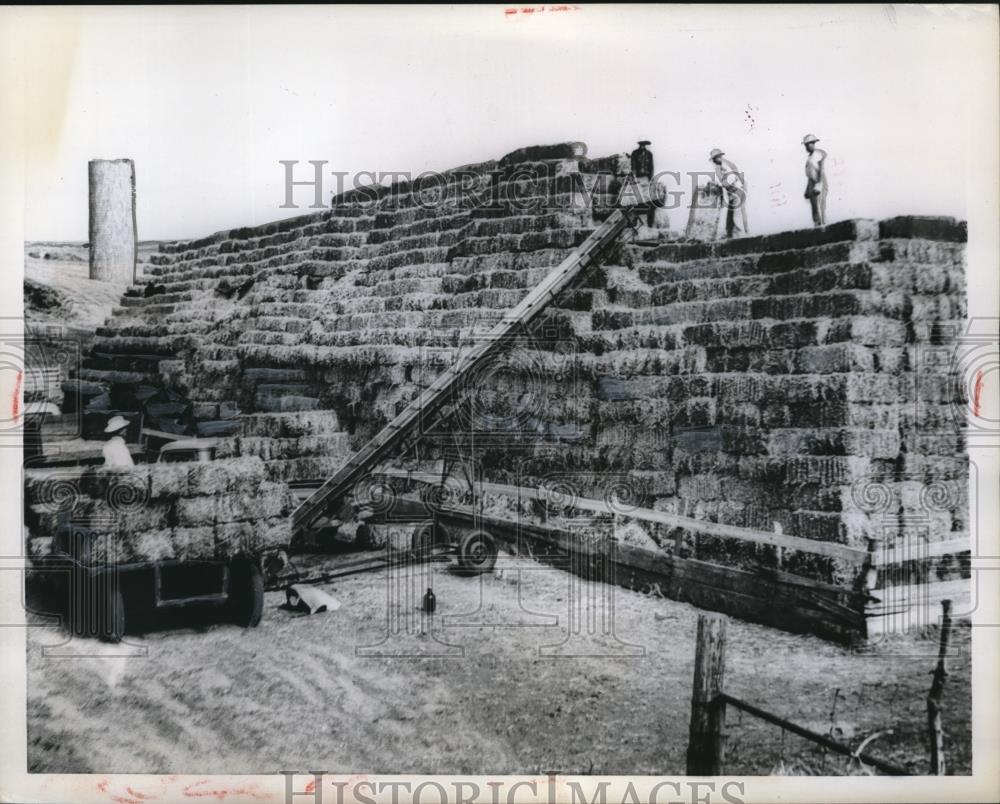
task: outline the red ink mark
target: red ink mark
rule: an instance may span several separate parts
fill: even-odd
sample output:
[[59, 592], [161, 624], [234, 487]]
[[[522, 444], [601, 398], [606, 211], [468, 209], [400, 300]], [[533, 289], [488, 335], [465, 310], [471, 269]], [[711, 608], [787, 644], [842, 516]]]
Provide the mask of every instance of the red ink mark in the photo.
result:
[[307, 794], [311, 794], [315, 793], [315, 779], [309, 781], [305, 788], [304, 793]]
[[579, 5], [550, 5], [548, 6], [526, 7], [506, 7], [503, 9], [505, 16], [511, 16], [519, 14], [526, 15], [548, 12], [556, 12], [577, 11], [582, 9]]
[[214, 797], [221, 801], [231, 796], [238, 796], [241, 800], [245, 800], [249, 797], [256, 798], [269, 798], [268, 794], [259, 790], [254, 787], [243, 787], [215, 789], [202, 789], [198, 790], [192, 789], [202, 785], [207, 784], [211, 781], [207, 779], [203, 779], [184, 787], [183, 794], [187, 797]]
[[109, 780], [103, 780], [97, 783], [97, 788], [99, 792], [106, 792], [109, 784]]
[[157, 797], [153, 796], [136, 791], [132, 787], [126, 786], [126, 792], [130, 795], [138, 799], [149, 799]]
[[981, 395], [984, 387], [983, 374], [982, 370], [980, 368], [977, 372], [974, 386], [973, 407], [973, 416], [980, 417], [981, 401]]
[[124, 796], [112, 796], [111, 800], [120, 804], [141, 804], [141, 801], [139, 799], [123, 797]]
[[12, 415], [15, 420], [19, 417], [19, 400], [21, 387], [23, 376], [23, 371], [18, 370], [14, 389], [12, 405]]

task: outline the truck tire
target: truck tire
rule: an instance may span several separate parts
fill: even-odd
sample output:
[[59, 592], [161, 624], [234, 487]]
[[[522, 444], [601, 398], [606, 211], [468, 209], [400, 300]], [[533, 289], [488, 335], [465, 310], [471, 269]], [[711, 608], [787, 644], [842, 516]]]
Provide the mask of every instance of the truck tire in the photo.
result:
[[231, 565], [228, 607], [231, 621], [244, 628], [256, 627], [262, 618], [264, 598], [264, 581], [260, 569], [254, 562], [237, 562]]
[[89, 575], [79, 571], [70, 587], [71, 591], [68, 600], [68, 619], [72, 633], [76, 636], [84, 638], [98, 638], [109, 643], [118, 643], [124, 638], [126, 625], [124, 596], [116, 578], [113, 580], [106, 575]]
[[459, 542], [458, 551], [458, 562], [460, 573], [468, 575], [489, 573], [495, 565], [498, 553], [496, 541], [489, 533], [483, 530], [475, 530], [462, 536]]
[[97, 632], [100, 639], [110, 643], [117, 644], [124, 638], [126, 626], [126, 617], [124, 596], [120, 587], [116, 583], [112, 588], [103, 583], [104, 590], [101, 595], [103, 605], [98, 606], [96, 610], [100, 619], [97, 625]]

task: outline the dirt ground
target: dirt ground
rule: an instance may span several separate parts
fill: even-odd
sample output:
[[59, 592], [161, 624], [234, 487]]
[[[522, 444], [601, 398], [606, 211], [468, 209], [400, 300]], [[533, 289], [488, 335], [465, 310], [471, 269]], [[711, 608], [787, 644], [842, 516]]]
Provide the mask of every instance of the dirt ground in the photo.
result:
[[[117, 647], [82, 640], [51, 650], [70, 656], [43, 656], [43, 648], [66, 641], [64, 632], [48, 628], [29, 628], [28, 758], [30, 771], [74, 773], [274, 773], [282, 770], [344, 772], [677, 774], [684, 772], [697, 609], [685, 604], [590, 582], [526, 559], [509, 559], [499, 571], [481, 578], [458, 577], [443, 563], [430, 568], [438, 612], [430, 619], [416, 608], [428, 580], [411, 568], [350, 576], [322, 586], [343, 604], [339, 611], [309, 615], [285, 611], [282, 592], [267, 593], [264, 620], [256, 630], [209, 622], [148, 631]], [[734, 620], [728, 625], [727, 692], [855, 746], [875, 732], [892, 731], [869, 742], [868, 752], [926, 774], [925, 699], [936, 657], [936, 634], [886, 639], [862, 652]], [[727, 773], [842, 774], [849, 763], [781, 730], [730, 711]], [[970, 629], [959, 627], [944, 696], [949, 772], [969, 773], [971, 765]], [[613, 606], [614, 637], [602, 636], [606, 620], [587, 618], [604, 603]], [[571, 612], [570, 602], [591, 601]]]
[[[93, 280], [89, 279], [89, 250], [86, 244], [45, 242], [25, 242], [24, 275], [25, 279], [25, 311], [29, 326], [57, 325], [92, 337], [93, 331], [105, 321], [119, 301], [127, 284]], [[148, 263], [150, 255], [159, 249], [158, 242], [140, 242], [137, 253], [140, 274]]]

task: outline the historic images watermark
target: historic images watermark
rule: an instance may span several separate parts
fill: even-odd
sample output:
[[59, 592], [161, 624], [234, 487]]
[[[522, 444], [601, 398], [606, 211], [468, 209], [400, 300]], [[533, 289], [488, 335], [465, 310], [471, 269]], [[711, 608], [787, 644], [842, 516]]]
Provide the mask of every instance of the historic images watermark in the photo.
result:
[[[281, 771], [285, 778], [285, 804], [328, 803], [342, 804], [346, 801], [373, 804], [377, 801], [409, 802], [413, 804], [455, 802], [459, 804], [512, 804], [518, 801], [530, 801], [539, 804], [624, 804], [644, 802], [653, 804], [744, 804], [746, 784], [741, 781], [718, 779], [709, 781], [665, 779], [648, 782], [629, 780], [616, 784], [609, 780], [595, 778], [583, 783], [550, 772], [541, 777], [531, 777], [514, 781], [483, 781], [472, 778], [412, 781], [371, 778], [365, 775], [345, 777], [315, 771], [303, 774], [293, 771]], [[296, 789], [298, 774], [312, 777], [302, 788]]]
[[[575, 211], [605, 206], [644, 204], [654, 195], [657, 207], [669, 210], [688, 206], [682, 200], [689, 191], [691, 198], [690, 207], [709, 207], [697, 192], [706, 182], [715, 183], [721, 179], [716, 171], [659, 171], [650, 178], [637, 178], [631, 174], [619, 175], [608, 172], [562, 171], [558, 164], [526, 163], [485, 170], [459, 168], [445, 173], [430, 171], [423, 172], [367, 170], [356, 172], [327, 170], [328, 160], [278, 160], [283, 170], [284, 197], [280, 209], [323, 209], [349, 204], [372, 208], [389, 209], [405, 206], [429, 209], [452, 207], [456, 209], [493, 208], [520, 211]], [[720, 176], [731, 207], [740, 208], [746, 202], [742, 172]], [[304, 206], [299, 202], [311, 196], [312, 203]], [[738, 183], [727, 182], [730, 175], [738, 179]]]

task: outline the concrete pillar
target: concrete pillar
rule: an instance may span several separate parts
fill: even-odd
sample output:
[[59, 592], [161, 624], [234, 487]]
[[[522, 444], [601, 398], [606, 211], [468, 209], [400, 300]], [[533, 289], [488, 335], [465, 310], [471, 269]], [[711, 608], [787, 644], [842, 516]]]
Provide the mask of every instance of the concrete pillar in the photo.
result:
[[89, 161], [89, 229], [90, 279], [132, 283], [136, 274], [137, 240], [135, 209], [135, 180], [134, 163], [131, 159], [99, 160]]

